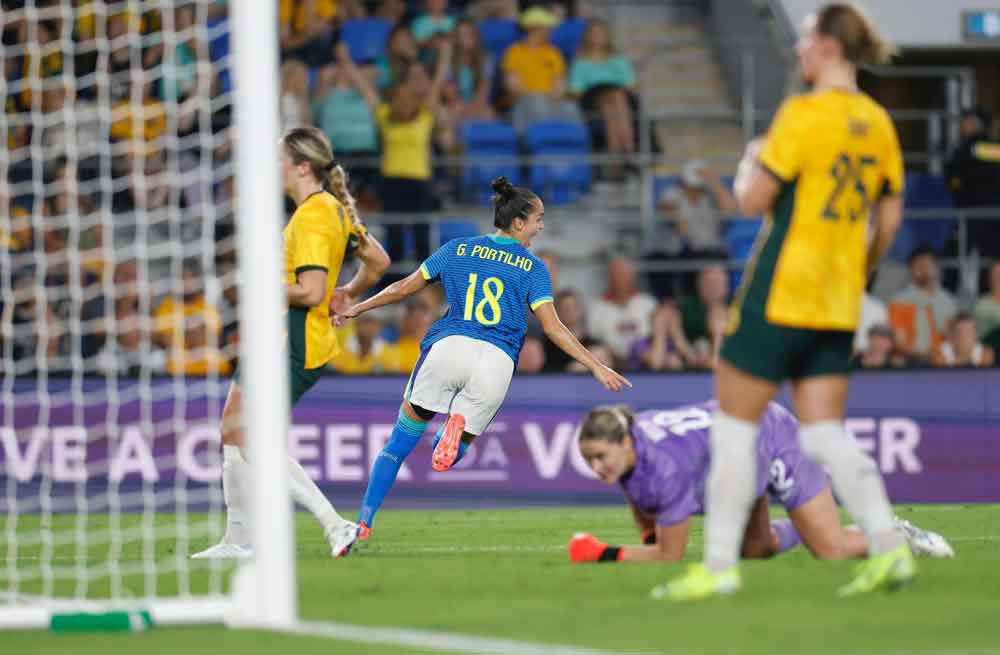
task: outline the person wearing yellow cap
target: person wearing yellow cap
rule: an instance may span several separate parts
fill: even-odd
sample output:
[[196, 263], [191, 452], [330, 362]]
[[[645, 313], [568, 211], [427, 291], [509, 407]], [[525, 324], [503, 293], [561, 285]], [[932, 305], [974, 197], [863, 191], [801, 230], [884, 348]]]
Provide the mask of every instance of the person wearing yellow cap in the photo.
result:
[[525, 34], [523, 40], [511, 46], [503, 56], [502, 67], [506, 88], [513, 100], [512, 121], [517, 131], [522, 132], [531, 124], [545, 120], [560, 120], [583, 123], [583, 118], [577, 105], [566, 97], [566, 64], [559, 50], [549, 42], [550, 31], [557, 23], [555, 16], [546, 8], [537, 6], [528, 9], [521, 14], [519, 22]]

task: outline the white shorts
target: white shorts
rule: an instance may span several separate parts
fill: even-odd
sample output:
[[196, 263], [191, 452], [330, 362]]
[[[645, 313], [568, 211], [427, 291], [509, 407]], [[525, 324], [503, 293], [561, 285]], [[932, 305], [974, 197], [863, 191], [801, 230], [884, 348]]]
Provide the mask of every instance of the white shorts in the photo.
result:
[[461, 414], [466, 420], [465, 432], [478, 436], [483, 433], [503, 404], [514, 370], [514, 363], [509, 355], [498, 347], [488, 342], [458, 335], [451, 335], [435, 343], [416, 365], [403, 397], [414, 406], [442, 414]]

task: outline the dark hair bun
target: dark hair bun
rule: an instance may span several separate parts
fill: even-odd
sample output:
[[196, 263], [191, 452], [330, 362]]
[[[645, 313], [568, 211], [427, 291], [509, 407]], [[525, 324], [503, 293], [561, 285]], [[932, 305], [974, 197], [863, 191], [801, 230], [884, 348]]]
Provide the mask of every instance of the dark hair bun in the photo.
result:
[[503, 197], [510, 197], [516, 193], [515, 187], [511, 184], [505, 176], [501, 176], [491, 181], [491, 188], [494, 192]]

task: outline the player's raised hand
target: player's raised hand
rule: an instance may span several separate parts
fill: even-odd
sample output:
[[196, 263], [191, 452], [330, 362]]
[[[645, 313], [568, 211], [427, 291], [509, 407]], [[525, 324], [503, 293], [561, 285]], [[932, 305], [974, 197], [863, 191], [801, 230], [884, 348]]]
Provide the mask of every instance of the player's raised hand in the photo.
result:
[[592, 372], [594, 376], [606, 389], [618, 392], [625, 386], [630, 388], [633, 386], [629, 380], [614, 370], [604, 365], [601, 365]]

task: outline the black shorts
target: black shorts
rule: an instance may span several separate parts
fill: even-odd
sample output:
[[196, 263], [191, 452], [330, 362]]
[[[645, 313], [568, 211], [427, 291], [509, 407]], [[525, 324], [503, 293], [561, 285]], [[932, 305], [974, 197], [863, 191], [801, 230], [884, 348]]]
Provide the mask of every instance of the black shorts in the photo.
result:
[[740, 312], [738, 326], [723, 342], [721, 357], [736, 368], [755, 376], [779, 383], [787, 379], [796, 380], [824, 375], [849, 375], [854, 334], [850, 331], [805, 329], [783, 326], [771, 323], [757, 313], [745, 311]]

